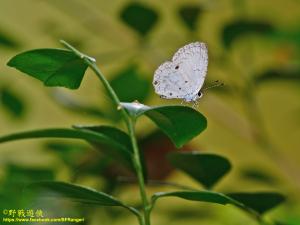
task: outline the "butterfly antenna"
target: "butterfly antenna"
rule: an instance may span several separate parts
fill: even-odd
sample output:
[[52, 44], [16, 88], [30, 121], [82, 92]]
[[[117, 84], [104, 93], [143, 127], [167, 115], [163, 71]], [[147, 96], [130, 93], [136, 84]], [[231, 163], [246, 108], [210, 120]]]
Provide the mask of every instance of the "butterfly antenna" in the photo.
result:
[[219, 81], [218, 80], [213, 83], [217, 83], [203, 89], [204, 92], [205, 90], [217, 87], [224, 86], [224, 83], [218, 83]]

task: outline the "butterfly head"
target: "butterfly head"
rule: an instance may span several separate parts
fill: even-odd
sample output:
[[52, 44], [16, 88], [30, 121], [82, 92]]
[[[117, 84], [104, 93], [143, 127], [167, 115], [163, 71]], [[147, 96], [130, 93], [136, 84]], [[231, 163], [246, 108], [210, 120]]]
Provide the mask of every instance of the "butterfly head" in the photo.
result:
[[190, 102], [197, 102], [197, 100], [201, 98], [203, 95], [203, 94], [200, 90], [197, 94], [189, 95], [188, 95], [183, 98], [185, 100], [183, 101]]
[[203, 95], [203, 94], [200, 90], [197, 94], [197, 99], [200, 99]]

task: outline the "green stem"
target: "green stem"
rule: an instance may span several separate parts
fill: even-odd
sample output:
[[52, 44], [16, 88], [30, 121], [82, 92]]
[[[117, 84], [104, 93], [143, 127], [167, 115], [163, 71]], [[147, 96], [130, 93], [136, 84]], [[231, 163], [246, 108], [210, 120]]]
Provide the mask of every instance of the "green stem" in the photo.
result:
[[149, 204], [146, 193], [142, 166], [141, 164], [140, 155], [137, 142], [135, 136], [135, 131], [134, 127], [135, 123], [134, 119], [131, 119], [129, 123], [129, 128], [128, 126], [129, 133], [133, 147], [134, 154], [134, 158], [133, 160], [136, 172], [137, 172], [138, 181], [140, 189], [140, 193], [142, 201], [143, 201], [144, 213], [144, 219], [145, 225], [150, 225], [150, 217], [148, 212], [148, 208]]
[[140, 225], [150, 225], [150, 217], [148, 209], [149, 208], [149, 204], [146, 193], [143, 172], [141, 163], [140, 158], [139, 150], [135, 136], [135, 121], [131, 118], [123, 107], [121, 107], [119, 98], [118, 97], [109, 83], [105, 78], [95, 63], [94, 59], [80, 52], [72, 46], [65, 41], [61, 40], [60, 42], [67, 48], [73, 52], [79, 57], [83, 59], [86, 64], [91, 68], [100, 80], [116, 106], [121, 112], [123, 118], [126, 124], [129, 134], [131, 141], [133, 152], [132, 160], [134, 165], [138, 180], [140, 192], [140, 195], [142, 200], [144, 211], [144, 218], [138, 217]]

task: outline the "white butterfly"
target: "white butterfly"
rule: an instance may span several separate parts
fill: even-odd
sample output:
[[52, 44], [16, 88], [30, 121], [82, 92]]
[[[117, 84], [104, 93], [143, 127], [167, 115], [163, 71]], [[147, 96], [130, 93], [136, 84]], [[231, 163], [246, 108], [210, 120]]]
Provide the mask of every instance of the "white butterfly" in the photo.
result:
[[201, 89], [204, 83], [207, 71], [208, 61], [208, 53], [206, 44], [201, 42], [195, 42], [186, 45], [178, 50], [173, 56], [172, 61], [168, 61], [160, 65], [155, 72], [153, 82], [154, 88], [156, 93], [162, 98], [171, 99], [175, 98], [184, 100], [187, 102], [195, 102], [202, 97]]

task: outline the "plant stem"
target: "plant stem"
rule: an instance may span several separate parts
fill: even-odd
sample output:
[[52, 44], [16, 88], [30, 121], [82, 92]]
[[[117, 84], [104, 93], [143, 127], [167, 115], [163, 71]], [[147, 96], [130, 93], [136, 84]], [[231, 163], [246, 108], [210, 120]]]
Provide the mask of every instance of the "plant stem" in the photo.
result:
[[137, 175], [140, 191], [141, 198], [143, 202], [144, 212], [144, 219], [145, 225], [150, 225], [150, 219], [148, 211], [149, 202], [148, 201], [145, 189], [145, 185], [144, 180], [143, 171], [141, 163], [139, 151], [137, 143], [135, 136], [135, 131], [134, 127], [135, 123], [134, 119], [131, 119], [129, 123], [129, 128], [128, 126], [129, 133], [133, 147], [134, 154], [133, 161]]
[[126, 124], [131, 141], [132, 146], [133, 150], [132, 160], [138, 180], [140, 192], [141, 199], [142, 199], [144, 214], [144, 218], [138, 217], [140, 225], [150, 225], [149, 204], [146, 193], [145, 186], [144, 177], [140, 157], [138, 145], [135, 136], [135, 119], [131, 118], [123, 107], [121, 107], [119, 98], [118, 97], [109, 83], [103, 75], [95, 63], [94, 59], [80, 52], [65, 41], [61, 40], [60, 42], [66, 47], [76, 54], [78, 56], [83, 59], [86, 64], [91, 68], [100, 80], [116, 106], [121, 112], [123, 118]]

